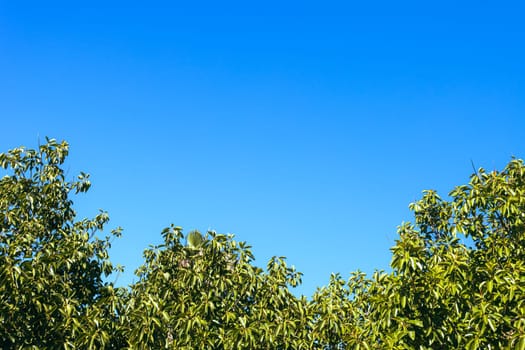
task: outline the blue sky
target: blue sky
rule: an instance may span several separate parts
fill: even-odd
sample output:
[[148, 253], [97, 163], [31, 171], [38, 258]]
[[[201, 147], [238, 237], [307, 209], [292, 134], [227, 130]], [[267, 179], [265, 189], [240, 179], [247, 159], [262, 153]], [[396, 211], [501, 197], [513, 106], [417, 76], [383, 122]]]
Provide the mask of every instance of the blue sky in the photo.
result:
[[316, 286], [325, 285], [332, 271], [346, 276], [353, 270], [389, 269], [390, 249], [396, 238], [396, 225], [412, 219], [407, 204], [420, 198], [422, 189], [436, 189], [444, 196], [455, 186], [467, 182], [472, 169], [471, 160], [479, 167], [501, 169], [513, 156], [524, 157], [525, 97], [525, 4], [517, 2], [358, 2], [219, 3], [135, 2], [64, 2], [0, 1], [0, 88], [1, 152], [20, 145], [34, 147], [47, 136], [67, 140], [72, 147], [67, 169], [71, 177], [82, 170], [91, 174], [93, 186], [89, 193], [74, 199], [80, 216], [92, 216], [101, 208], [108, 211], [112, 219], [109, 227], [123, 226], [125, 235], [113, 243], [112, 261], [126, 265], [126, 273], [118, 279], [121, 285], [133, 282], [133, 271], [142, 261], [142, 251], [150, 244], [160, 243], [160, 231], [171, 223], [190, 229], [230, 232], [253, 245], [257, 264], [263, 266], [272, 255], [283, 255], [305, 275], [298, 293], [312, 294]]

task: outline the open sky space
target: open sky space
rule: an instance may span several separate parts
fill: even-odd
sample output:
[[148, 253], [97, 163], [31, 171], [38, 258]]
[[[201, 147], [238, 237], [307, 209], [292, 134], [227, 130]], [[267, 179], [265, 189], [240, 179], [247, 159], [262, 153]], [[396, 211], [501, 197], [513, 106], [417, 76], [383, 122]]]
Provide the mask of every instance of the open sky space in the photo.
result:
[[73, 199], [80, 216], [94, 216], [100, 208], [110, 212], [110, 227], [123, 226], [123, 237], [113, 242], [111, 260], [127, 267], [116, 283], [125, 286], [134, 280], [133, 272], [142, 262], [142, 250], [161, 241], [160, 231], [171, 223], [185, 228], [232, 233], [253, 246], [257, 265], [264, 266], [271, 255], [284, 256], [304, 274], [302, 286], [296, 291], [310, 296], [317, 286], [325, 285], [332, 271], [347, 276], [358, 268], [368, 273], [389, 267], [390, 249], [396, 238], [396, 228], [401, 222], [413, 220], [407, 204], [420, 198], [422, 189], [437, 189], [444, 197], [454, 186], [466, 183], [475, 166], [491, 170], [503, 168], [512, 156], [525, 157], [525, 4], [519, 1], [363, 2], [266, 2], [0, 1], [0, 148], [2, 152], [18, 146], [36, 147], [47, 136], [70, 142], [71, 152], [66, 168], [71, 179], [81, 170], [91, 174], [92, 190]]

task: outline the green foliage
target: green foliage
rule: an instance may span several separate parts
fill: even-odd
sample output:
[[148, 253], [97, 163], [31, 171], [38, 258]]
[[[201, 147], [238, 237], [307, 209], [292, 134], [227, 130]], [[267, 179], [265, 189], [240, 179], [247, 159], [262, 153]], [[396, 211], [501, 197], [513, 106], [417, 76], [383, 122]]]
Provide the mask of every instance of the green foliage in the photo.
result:
[[486, 173], [482, 168], [471, 177], [468, 184], [454, 188], [446, 201], [433, 191], [425, 191], [422, 199], [410, 205], [415, 217], [414, 223], [404, 223], [398, 228], [399, 238], [392, 250], [391, 272], [378, 271], [369, 278], [357, 271], [347, 280], [333, 273], [327, 286], [318, 289], [310, 299], [295, 296], [290, 289], [301, 283], [301, 275], [281, 257], [272, 257], [264, 270], [256, 266], [249, 246], [229, 235], [191, 231], [185, 236], [181, 227], [171, 226], [162, 232], [164, 243], [144, 251], [144, 264], [137, 270], [138, 282], [127, 288], [117, 288], [104, 280], [117, 269], [107, 259], [111, 236], [120, 236], [119, 228], [103, 239], [96, 238], [110, 218], [103, 211], [93, 219], [77, 220], [70, 196], [89, 190], [89, 175], [81, 173], [75, 181], [66, 180], [62, 167], [68, 153], [68, 144], [50, 140], [36, 150], [18, 148], [0, 155], [0, 164], [6, 175], [0, 179], [0, 348], [5, 349], [126, 349], [525, 349], [525, 166], [521, 160], [513, 159], [503, 171]]
[[525, 206], [525, 168], [521, 160], [512, 160], [503, 171], [487, 173], [482, 169], [472, 176], [469, 184], [455, 188], [450, 194], [451, 200], [445, 201], [432, 191], [426, 191], [422, 199], [410, 206], [415, 215], [415, 226], [407, 223], [399, 227], [400, 238], [392, 249], [392, 273], [376, 273], [366, 287], [365, 302], [356, 297], [353, 303], [367, 319], [358, 324], [368, 336], [367, 346], [371, 348], [416, 349], [525, 349], [525, 234], [524, 230]]
[[269, 262], [267, 273], [252, 264], [253, 256], [248, 246], [243, 242], [234, 242], [233, 237], [209, 232], [205, 238], [199, 234], [199, 246], [191, 245], [191, 235], [195, 235], [196, 231], [190, 232], [187, 246], [182, 244], [183, 235], [181, 227], [172, 227], [163, 231], [164, 244], [145, 251], [145, 263], [138, 271], [140, 280], [132, 287], [128, 321], [130, 325], [127, 337], [132, 344], [154, 348], [194, 349], [198, 348], [221, 349], [294, 349], [305, 348], [300, 341], [306, 325], [301, 313], [305, 314], [306, 300], [295, 298], [287, 286], [299, 284], [300, 275], [292, 268], [287, 266], [282, 258], [274, 258]]
[[202, 247], [205, 241], [205, 239], [201, 233], [197, 230], [193, 230], [188, 234], [187, 241], [187, 246], [193, 249], [198, 249]]
[[[88, 176], [82, 173], [75, 182], [67, 182], [61, 167], [68, 153], [68, 144], [49, 140], [46, 145], [40, 146], [38, 150], [15, 149], [0, 155], [0, 165], [7, 173], [0, 181], [0, 347], [4, 349], [41, 348], [58, 348], [101, 347], [115, 341], [115, 310], [119, 302], [118, 291], [110, 284], [104, 283], [102, 277], [112, 273], [115, 269], [108, 260], [109, 236], [102, 240], [94, 237], [95, 232], [102, 229], [108, 220], [107, 214], [102, 212], [93, 219], [76, 221], [69, 193], [86, 192], [90, 185]], [[118, 229], [111, 234], [120, 235]]]

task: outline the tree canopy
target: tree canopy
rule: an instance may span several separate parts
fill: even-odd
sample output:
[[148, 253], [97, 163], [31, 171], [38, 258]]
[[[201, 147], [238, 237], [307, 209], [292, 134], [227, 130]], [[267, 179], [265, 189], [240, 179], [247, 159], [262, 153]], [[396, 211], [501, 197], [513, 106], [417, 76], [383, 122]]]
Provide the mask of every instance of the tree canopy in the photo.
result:
[[338, 274], [332, 275], [327, 286], [319, 287], [310, 298], [296, 296], [291, 289], [301, 283], [301, 274], [282, 257], [271, 258], [265, 269], [255, 265], [251, 247], [245, 242], [236, 241], [234, 236], [194, 230], [185, 235], [183, 228], [172, 225], [162, 231], [163, 243], [144, 250], [144, 264], [135, 272], [139, 281], [126, 288], [118, 288], [106, 278], [121, 268], [110, 263], [108, 252], [112, 237], [121, 235], [118, 228], [102, 239], [98, 236], [110, 218], [104, 211], [92, 219], [78, 219], [71, 198], [90, 189], [89, 175], [82, 173], [74, 180], [68, 180], [62, 168], [69, 151], [67, 143], [50, 139], [36, 149], [16, 148], [0, 155], [0, 167], [5, 171], [0, 181], [0, 348], [5, 349], [162, 349], [525, 349], [525, 166], [522, 160], [512, 159], [503, 170], [488, 172], [479, 168], [466, 185], [458, 186], [442, 199], [435, 191], [425, 191], [421, 200], [411, 204], [415, 222], [401, 224], [398, 229], [399, 236], [392, 249], [391, 271], [376, 271], [371, 277], [356, 270], [347, 280]]

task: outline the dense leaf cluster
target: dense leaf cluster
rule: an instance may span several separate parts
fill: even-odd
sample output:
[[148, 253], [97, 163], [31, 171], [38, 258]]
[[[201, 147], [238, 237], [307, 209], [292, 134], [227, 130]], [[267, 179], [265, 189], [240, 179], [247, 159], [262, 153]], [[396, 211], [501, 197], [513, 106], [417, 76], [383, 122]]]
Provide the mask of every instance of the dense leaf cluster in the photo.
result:
[[164, 243], [144, 251], [144, 263], [137, 271], [138, 281], [127, 288], [117, 288], [105, 278], [121, 268], [110, 263], [108, 256], [111, 237], [120, 235], [120, 228], [101, 240], [96, 235], [109, 220], [104, 211], [94, 218], [77, 220], [70, 196], [90, 189], [89, 176], [81, 173], [75, 181], [67, 181], [62, 166], [68, 154], [68, 144], [50, 140], [36, 150], [18, 148], [0, 155], [4, 175], [0, 180], [0, 349], [389, 349], [525, 349], [525, 166], [521, 160], [512, 159], [503, 171], [486, 173], [482, 168], [472, 176], [468, 184], [454, 189], [445, 201], [432, 191], [426, 191], [422, 199], [410, 206], [416, 222], [403, 224], [398, 228], [399, 238], [392, 250], [391, 272], [378, 271], [371, 278], [360, 272], [353, 273], [347, 281], [337, 274], [332, 275], [328, 285], [318, 289], [310, 299], [295, 296], [290, 289], [301, 283], [301, 275], [281, 257], [272, 258], [264, 270], [256, 266], [249, 246], [230, 235], [193, 231], [185, 236], [181, 227], [170, 226], [162, 232]]

